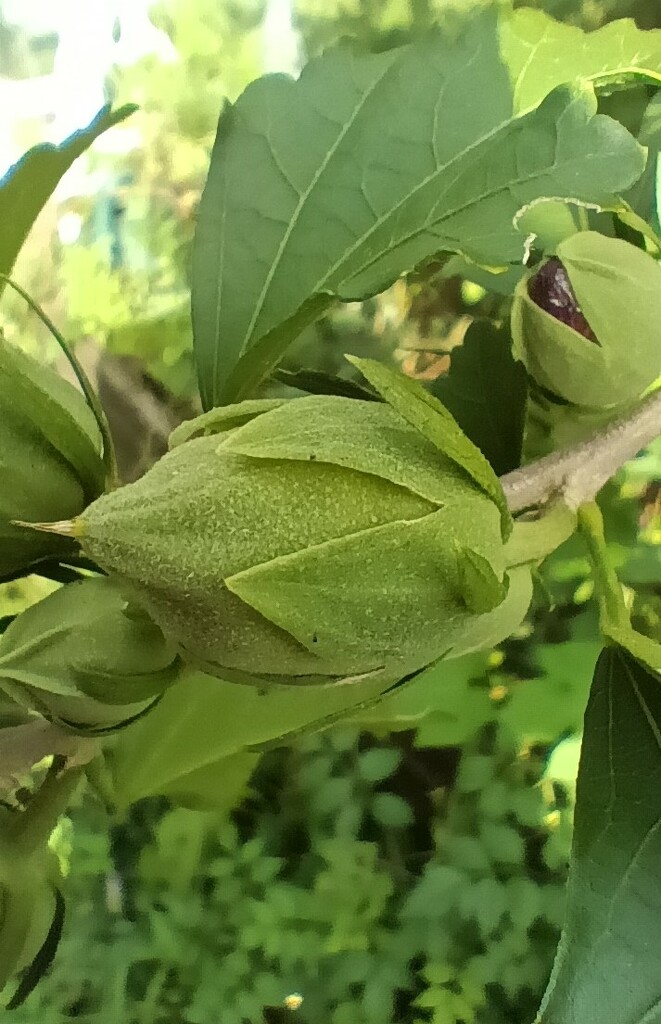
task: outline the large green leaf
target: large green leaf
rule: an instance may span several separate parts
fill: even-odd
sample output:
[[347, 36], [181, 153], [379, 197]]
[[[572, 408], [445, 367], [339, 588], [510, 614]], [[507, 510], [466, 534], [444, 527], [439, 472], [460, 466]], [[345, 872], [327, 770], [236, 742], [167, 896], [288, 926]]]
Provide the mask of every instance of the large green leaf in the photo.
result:
[[508, 326], [498, 327], [489, 321], [476, 321], [470, 326], [462, 345], [452, 350], [450, 372], [433, 383], [432, 390], [453, 416], [464, 432], [481, 451], [497, 475], [502, 475], [520, 466], [527, 392], [527, 375], [522, 364], [514, 359], [511, 348], [511, 339]]
[[114, 778], [118, 802], [128, 804], [150, 793], [183, 791], [187, 787], [193, 773], [209, 767], [229, 755], [278, 741], [305, 729], [332, 719], [344, 711], [376, 698], [383, 688], [383, 683], [366, 682], [334, 687], [272, 687], [265, 691], [253, 686], [228, 683], [202, 674], [197, 674], [182, 680], [168, 691], [152, 712], [121, 733], [113, 752]]
[[521, 9], [512, 14], [503, 16], [500, 22], [500, 38], [502, 58], [508, 68], [511, 80], [514, 111], [525, 111], [537, 105], [552, 89], [564, 83], [581, 79], [592, 81], [597, 87], [606, 88], [640, 81], [661, 82], [661, 30], [645, 31], [638, 29], [632, 19], [616, 20], [593, 32], [585, 32], [580, 28], [556, 21], [539, 10]]
[[[63, 176], [77, 157], [86, 151], [97, 137], [129, 116], [136, 108], [132, 105], [126, 105], [114, 111], [105, 106], [86, 128], [74, 133], [59, 145], [46, 144], [37, 146], [27, 152], [17, 163], [13, 165], [0, 181], [0, 273], [9, 275], [22, 245], [36, 218]], [[0, 292], [4, 285], [0, 281]]]
[[199, 213], [193, 260], [193, 318], [196, 358], [205, 408], [246, 397], [277, 362], [292, 339], [336, 297], [344, 301], [361, 299], [384, 289], [397, 277], [442, 251], [457, 252], [485, 266], [505, 266], [522, 261], [524, 235], [514, 223], [518, 211], [543, 197], [569, 198], [608, 206], [642, 174], [644, 153], [621, 125], [596, 113], [596, 100], [590, 86], [554, 91], [538, 109], [518, 119], [513, 116], [510, 77], [501, 57], [496, 11], [490, 10], [471, 20], [463, 35], [450, 39], [436, 33], [408, 46], [373, 55], [357, 55], [344, 44], [308, 64], [297, 82], [285, 76], [268, 76], [253, 83], [222, 115]]
[[587, 710], [577, 789], [577, 800], [569, 882], [566, 921], [552, 976], [537, 1019], [538, 1024], [658, 1024], [661, 1020], [661, 970], [658, 963], [661, 946], [661, 690], [659, 674], [653, 674], [620, 647], [608, 647], [598, 660]]

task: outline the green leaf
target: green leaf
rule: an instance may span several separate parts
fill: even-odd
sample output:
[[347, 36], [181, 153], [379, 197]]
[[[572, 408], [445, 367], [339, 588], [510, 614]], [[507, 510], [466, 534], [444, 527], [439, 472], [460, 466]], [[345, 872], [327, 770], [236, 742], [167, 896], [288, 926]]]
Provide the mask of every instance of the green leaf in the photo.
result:
[[224, 758], [182, 775], [144, 795], [164, 795], [177, 805], [196, 810], [210, 810], [227, 813], [240, 803], [246, 792], [250, 778], [260, 759], [261, 754], [241, 752]]
[[326, 372], [313, 369], [303, 369], [292, 371], [277, 368], [272, 377], [283, 385], [316, 395], [333, 395], [368, 401], [379, 401], [378, 396], [371, 390], [353, 381]]
[[509, 904], [507, 887], [492, 876], [477, 880], [471, 887], [463, 891], [459, 909], [462, 916], [468, 919], [474, 919], [479, 927], [483, 939], [486, 943], [498, 928], [501, 919], [507, 911]]
[[348, 356], [349, 361], [358, 368], [368, 381], [401, 416], [470, 476], [474, 481], [494, 502], [501, 512], [502, 531], [505, 538], [511, 531], [512, 521], [501, 486], [493, 470], [480, 451], [464, 433], [447, 409], [417, 381], [376, 360], [364, 359]]
[[180, 445], [195, 438], [218, 434], [235, 429], [249, 422], [256, 417], [266, 412], [281, 406], [285, 400], [277, 399], [257, 399], [252, 401], [247, 400], [228, 407], [215, 408], [182, 423], [174, 429], [169, 438], [168, 445], [171, 450]]
[[465, 742], [489, 716], [492, 710], [487, 689], [469, 685], [473, 679], [482, 679], [487, 667], [488, 653], [481, 652], [448, 661], [444, 661], [420, 674], [408, 685], [387, 695], [375, 705], [349, 715], [350, 720], [376, 732], [417, 728], [416, 746], [458, 746]]
[[657, 92], [650, 100], [645, 110], [637, 137], [640, 144], [647, 148], [647, 159], [644, 173], [634, 185], [623, 196], [636, 214], [643, 218], [652, 229], [658, 233], [661, 229], [658, 217], [657, 181], [659, 162], [659, 152], [661, 148], [661, 95]]
[[467, 332], [462, 345], [452, 350], [450, 372], [433, 383], [432, 391], [453, 416], [463, 431], [480, 450], [498, 476], [517, 468], [521, 462], [524, 422], [527, 393], [527, 375], [524, 366], [512, 356], [511, 339], [508, 326], [498, 327], [490, 321], [473, 321]]
[[374, 798], [371, 807], [372, 816], [383, 826], [400, 828], [410, 825], [413, 821], [413, 814], [409, 805], [403, 798], [392, 793], [378, 793]]
[[659, 866], [661, 859], [661, 681], [624, 650], [614, 647], [603, 650], [597, 663], [587, 710], [577, 789], [574, 837], [568, 886], [566, 921], [550, 982], [537, 1019], [538, 1024], [599, 1024], [609, 1020], [624, 1024], [659, 1024], [661, 1013]]
[[401, 751], [393, 747], [374, 747], [360, 753], [357, 762], [357, 768], [361, 778], [369, 782], [379, 782], [391, 776], [397, 768], [401, 759]]
[[308, 728], [320, 727], [328, 720], [377, 696], [383, 688], [383, 683], [360, 683], [320, 690], [316, 687], [271, 687], [265, 691], [253, 686], [228, 683], [202, 674], [196, 674], [174, 685], [150, 713], [119, 736], [113, 751], [113, 773], [118, 803], [126, 805], [154, 792], [165, 792], [168, 786], [231, 755], [247, 749], [277, 743]]
[[480, 831], [482, 843], [492, 862], [498, 864], [523, 865], [525, 857], [525, 847], [524, 840], [516, 829], [500, 823], [484, 821], [481, 825]]
[[500, 41], [502, 58], [508, 69], [512, 86], [514, 110], [523, 111], [535, 106], [557, 85], [582, 79], [590, 81], [598, 88], [648, 81], [657, 86], [661, 79], [661, 31], [641, 31], [631, 19], [616, 20], [596, 31], [590, 32], [557, 21], [540, 11], [522, 9], [502, 18], [500, 24]]
[[468, 608], [476, 614], [483, 614], [492, 610], [502, 603], [507, 595], [509, 582], [507, 578], [500, 580], [487, 560], [478, 553], [467, 547], [462, 547], [458, 551], [460, 578], [462, 585], [462, 596]]
[[449, 39], [436, 32], [411, 45], [372, 55], [357, 55], [343, 44], [309, 63], [296, 82], [285, 76], [268, 76], [253, 83], [222, 115], [199, 213], [194, 249], [192, 289], [194, 342], [204, 408], [247, 397], [278, 362], [291, 341], [336, 298], [356, 301], [383, 290], [401, 275], [443, 251], [457, 252], [489, 268], [521, 261], [525, 236], [514, 223], [520, 210], [543, 197], [569, 198], [610, 208], [643, 171], [645, 154], [628, 132], [614, 120], [596, 115], [596, 97], [589, 86], [554, 91], [535, 112], [514, 118], [509, 75], [500, 55], [496, 12], [492, 8], [471, 19], [463, 34]]
[[[539, 678], [511, 680], [509, 698], [499, 715], [522, 742], [554, 742], [562, 733], [580, 733], [593, 665], [600, 649], [599, 641], [591, 639], [544, 645], [535, 654], [539, 669]], [[504, 678], [505, 686], [510, 681]]]
[[[126, 105], [112, 112], [108, 105], [100, 111], [87, 127], [74, 133], [59, 145], [46, 144], [35, 147], [27, 152], [6, 174], [0, 181], [0, 273], [9, 275], [21, 247], [37, 216], [63, 176], [77, 157], [86, 151], [98, 136], [127, 118], [136, 108], [132, 105]], [[0, 281], [0, 291], [5, 286]]]

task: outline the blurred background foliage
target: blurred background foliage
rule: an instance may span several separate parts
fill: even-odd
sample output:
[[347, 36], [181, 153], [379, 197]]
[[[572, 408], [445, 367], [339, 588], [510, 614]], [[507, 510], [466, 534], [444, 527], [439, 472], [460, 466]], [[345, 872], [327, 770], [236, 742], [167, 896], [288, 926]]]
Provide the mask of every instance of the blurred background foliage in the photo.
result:
[[[52, 839], [68, 869], [68, 911], [63, 942], [52, 972], [14, 1017], [16, 1024], [70, 1020], [132, 1024], [475, 1024], [521, 1024], [532, 1019], [549, 974], [561, 922], [582, 714], [599, 646], [587, 559], [574, 538], [548, 559], [538, 577], [534, 605], [524, 627], [500, 649], [427, 673], [422, 684], [343, 724], [265, 752], [240, 754], [212, 772], [194, 792], [154, 793], [112, 820], [88, 793]], [[90, 157], [87, 172], [93, 187], [48, 206], [23, 251], [14, 274], [74, 341], [96, 378], [115, 433], [124, 479], [135, 479], [162, 453], [171, 427], [197, 410], [189, 322], [189, 261], [196, 211], [220, 108], [263, 70], [296, 70], [305, 60], [345, 34], [376, 50], [402, 42], [433, 24], [468, 16], [481, 0], [295, 0], [292, 31], [266, 45], [264, 25], [288, 14], [286, 3], [257, 0], [160, 0], [149, 15], [173, 46], [169, 61], [153, 54], [109, 70], [107, 97], [141, 104], [129, 124], [139, 143]], [[508, 301], [439, 264], [365, 303], [339, 306], [303, 333], [283, 364], [352, 376], [343, 351], [389, 359], [443, 394], [443, 377], [470, 329], [477, 344], [483, 316], [498, 319]], [[637, 628], [661, 639], [661, 442], [608, 485], [601, 497], [611, 554], [629, 596]], [[590, 30], [616, 17], [635, 17], [641, 27], [661, 27], [658, 0], [541, 0], [527, 4]], [[57, 36], [38, 38], [0, 16], [0, 73], [8, 79], [48, 73]], [[581, 415], [547, 395], [532, 394], [528, 404], [527, 455], [536, 454], [581, 432]], [[10, 339], [56, 359], [46, 335], [13, 294], [4, 292], [0, 323]], [[0, 616], [14, 614], [41, 594], [38, 581], [0, 586]], [[295, 395], [296, 390], [272, 380], [265, 391]]]

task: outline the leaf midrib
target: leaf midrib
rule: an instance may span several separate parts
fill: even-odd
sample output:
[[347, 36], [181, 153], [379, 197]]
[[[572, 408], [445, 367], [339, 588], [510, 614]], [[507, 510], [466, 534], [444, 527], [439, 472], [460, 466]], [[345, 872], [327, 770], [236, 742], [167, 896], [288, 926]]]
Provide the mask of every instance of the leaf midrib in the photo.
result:
[[[366, 241], [417, 194], [455, 164], [463, 160], [474, 150], [483, 145], [505, 128], [523, 117], [512, 116], [480, 136], [445, 164], [439, 165], [405, 196], [374, 221], [368, 230], [358, 237], [355, 241], [312, 287], [310, 294], [317, 294], [323, 291], [330, 280]], [[567, 167], [578, 158], [557, 163], [557, 157], [553, 163], [542, 170], [509, 181], [494, 189], [481, 193], [464, 203], [444, 212], [442, 216], [435, 220], [427, 218], [422, 225], [401, 238], [393, 249], [400, 247], [434, 225], [442, 223], [487, 199], [533, 180], [540, 176], [555, 172], [559, 166]], [[267, 297], [269, 289], [302, 212], [304, 204], [313, 190], [311, 185], [305, 192], [288, 227], [263, 287], [241, 346], [241, 356], [250, 348], [251, 336]], [[356, 277], [383, 258], [386, 252], [380, 252], [367, 260], [353, 271], [352, 276]], [[315, 177], [314, 184], [318, 183], [324, 170], [328, 168], [330, 160], [326, 161]], [[445, 193], [455, 184], [461, 171], [446, 186]], [[391, 64], [379, 81], [395, 66]], [[593, 155], [602, 161], [604, 153]], [[338, 150], [339, 136], [332, 154]], [[376, 88], [376, 81], [370, 92]], [[349, 127], [342, 137], [345, 138]], [[580, 158], [585, 161], [584, 155]]]
[[[277, 252], [257, 301], [251, 318], [241, 343], [240, 354], [244, 355], [249, 347], [253, 330], [265, 303], [270, 286], [281, 262], [289, 242], [299, 220], [306, 202], [330, 165], [331, 160], [355, 123], [357, 117], [376, 88], [401, 61], [395, 61], [386, 68], [364, 95], [340, 133], [306, 190], [300, 194], [300, 198]], [[322, 290], [328, 280], [361, 245], [406, 203], [435, 178], [499, 132], [504, 127], [516, 121], [517, 117], [512, 115], [475, 140], [443, 165], [437, 164], [433, 172], [425, 178], [399, 202], [389, 208], [387, 212], [378, 217], [366, 232], [356, 239], [354, 243], [330, 269], [312, 287], [310, 294], [315, 294]], [[217, 336], [219, 331], [220, 297], [217, 308]], [[419, 233], [422, 228], [406, 237], [405, 241]], [[368, 261], [358, 272], [365, 270], [372, 261]], [[456, 178], [448, 184], [446, 191], [456, 182]], [[449, 216], [461, 211], [462, 207], [452, 211]], [[381, 259], [383, 253], [374, 258]], [[271, 150], [273, 159], [277, 161]]]

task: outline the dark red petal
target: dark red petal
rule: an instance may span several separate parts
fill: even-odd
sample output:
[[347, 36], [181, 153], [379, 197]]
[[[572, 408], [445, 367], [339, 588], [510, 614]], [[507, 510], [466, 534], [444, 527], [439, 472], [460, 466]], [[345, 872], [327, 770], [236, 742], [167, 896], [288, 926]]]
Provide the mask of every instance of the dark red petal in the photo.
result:
[[564, 266], [557, 257], [551, 257], [528, 282], [528, 292], [533, 302], [546, 312], [591, 341], [598, 344], [597, 339], [578, 305]]

